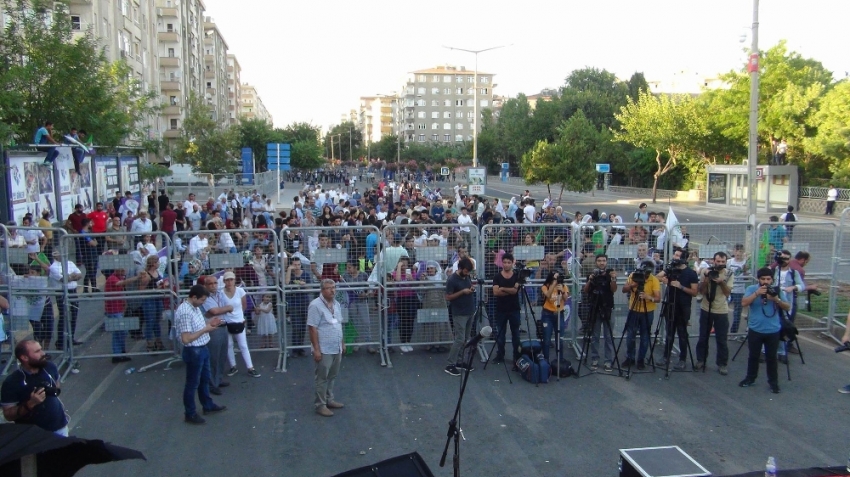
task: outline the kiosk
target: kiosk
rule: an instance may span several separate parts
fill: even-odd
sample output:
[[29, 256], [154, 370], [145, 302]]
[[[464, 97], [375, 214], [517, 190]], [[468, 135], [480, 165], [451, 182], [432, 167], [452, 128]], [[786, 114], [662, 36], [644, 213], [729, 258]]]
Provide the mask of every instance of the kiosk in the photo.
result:
[[[762, 212], [785, 211], [788, 205], [793, 205], [797, 209], [799, 178], [797, 166], [779, 166], [759, 165], [756, 169], [758, 182], [757, 191], [757, 210]], [[706, 204], [718, 204], [746, 208], [749, 194], [748, 179], [748, 165], [707, 165]]]

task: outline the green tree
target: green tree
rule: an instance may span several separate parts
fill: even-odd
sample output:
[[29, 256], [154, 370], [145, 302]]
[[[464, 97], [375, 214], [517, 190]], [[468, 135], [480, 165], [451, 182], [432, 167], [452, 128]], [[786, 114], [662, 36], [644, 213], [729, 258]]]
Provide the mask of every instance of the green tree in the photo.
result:
[[850, 132], [850, 82], [845, 80], [836, 84], [823, 97], [820, 102], [819, 109], [814, 115], [811, 122], [817, 129], [816, 135], [806, 139], [804, 147], [812, 153], [826, 158], [834, 178], [845, 183], [850, 183]]
[[64, 133], [72, 127], [85, 130], [96, 138], [96, 144], [103, 146], [115, 146], [129, 141], [136, 142], [147, 136], [144, 121], [156, 112], [153, 102], [157, 92], [144, 92], [138, 80], [134, 79], [130, 68], [123, 62], [109, 63], [91, 30], [73, 37], [67, 2], [38, 0], [2, 0], [6, 24], [0, 43], [0, 121], [19, 135], [19, 142], [28, 143], [37, 127], [47, 120], [54, 122], [57, 132]]
[[241, 147], [248, 147], [252, 149], [255, 163], [258, 167], [261, 165], [265, 167], [267, 160], [267, 144], [274, 142], [275, 130], [268, 122], [260, 119], [247, 119], [243, 118], [237, 127]]
[[202, 98], [192, 93], [189, 99], [186, 118], [183, 122], [182, 133], [176, 142], [174, 149], [174, 158], [177, 163], [190, 165], [194, 173], [203, 174], [228, 174], [236, 172], [240, 137], [239, 129], [235, 127], [222, 127], [211, 118], [211, 110]]
[[615, 139], [631, 144], [639, 148], [647, 148], [655, 151], [656, 170], [653, 175], [653, 186], [652, 199], [655, 204], [659, 179], [677, 165], [679, 161], [694, 157], [700, 140], [708, 134], [707, 128], [699, 113], [694, 101], [688, 95], [672, 96], [668, 95], [657, 97], [647, 92], [641, 92], [637, 101], [628, 98], [627, 103], [616, 116], [621, 126], [614, 134]]
[[347, 121], [333, 127], [325, 137], [324, 145], [324, 149], [330, 151], [331, 143], [333, 146], [333, 153], [328, 157], [334, 157], [343, 160], [356, 160], [355, 152], [361, 148], [363, 141], [362, 134], [358, 127], [351, 121]]
[[531, 133], [532, 117], [532, 111], [525, 95], [521, 93], [516, 98], [512, 98], [504, 102], [499, 118], [499, 134], [505, 153], [506, 162], [519, 165], [520, 159], [526, 151], [530, 150], [536, 144], [537, 140]]

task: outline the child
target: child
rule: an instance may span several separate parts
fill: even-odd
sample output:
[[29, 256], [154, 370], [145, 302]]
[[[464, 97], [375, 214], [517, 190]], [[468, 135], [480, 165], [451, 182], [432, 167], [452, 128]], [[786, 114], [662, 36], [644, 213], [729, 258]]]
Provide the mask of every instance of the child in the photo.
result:
[[273, 305], [271, 294], [265, 294], [261, 303], [257, 304], [253, 312], [257, 325], [257, 332], [261, 339], [261, 348], [274, 348], [273, 335], [277, 334], [277, 326], [275, 321], [275, 317], [272, 312]]

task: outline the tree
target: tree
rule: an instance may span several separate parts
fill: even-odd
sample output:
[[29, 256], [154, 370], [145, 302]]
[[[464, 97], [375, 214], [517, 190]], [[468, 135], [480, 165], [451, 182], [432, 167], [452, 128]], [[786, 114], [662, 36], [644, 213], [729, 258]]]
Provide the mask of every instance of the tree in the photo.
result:
[[693, 100], [687, 95], [674, 96], [668, 95], [657, 97], [647, 92], [641, 92], [637, 101], [628, 98], [627, 103], [616, 116], [621, 125], [621, 129], [614, 133], [615, 139], [628, 143], [640, 148], [647, 148], [655, 151], [656, 169], [654, 173], [652, 199], [655, 204], [659, 178], [676, 166], [678, 162], [694, 155], [699, 141], [708, 134], [707, 128], [702, 120]]
[[265, 165], [267, 161], [267, 143], [274, 143], [275, 130], [269, 123], [263, 120], [254, 118], [252, 119], [243, 118], [237, 127], [239, 134], [241, 147], [247, 147], [251, 148], [254, 156], [255, 165]]
[[194, 173], [211, 174], [211, 180], [213, 174], [228, 174], [236, 172], [239, 146], [239, 130], [235, 127], [220, 126], [211, 117], [211, 110], [201, 97], [192, 93], [189, 99], [186, 118], [183, 122], [182, 135], [176, 141], [174, 158], [177, 163], [190, 164]]
[[331, 151], [330, 146], [333, 145], [333, 152], [328, 156], [344, 160], [355, 159], [354, 152], [361, 147], [363, 141], [361, 132], [357, 126], [352, 121], [347, 121], [333, 127], [325, 137], [324, 149]]
[[0, 42], [0, 121], [16, 132], [22, 142], [28, 142], [36, 128], [48, 120], [54, 122], [57, 131], [64, 133], [72, 127], [86, 130], [102, 146], [115, 146], [130, 140], [137, 142], [148, 135], [142, 121], [157, 112], [153, 102], [158, 92], [144, 92], [138, 80], [134, 79], [130, 68], [123, 62], [109, 63], [92, 30], [73, 38], [69, 12], [65, 2], [38, 0], [3, 0], [3, 8], [7, 24]]
[[511, 98], [504, 103], [499, 117], [499, 130], [507, 162], [518, 164], [523, 154], [534, 146], [538, 139], [531, 135], [531, 125], [532, 111], [525, 95], [521, 93], [515, 98]]
[[811, 152], [827, 159], [834, 179], [850, 183], [850, 128], [850, 82], [845, 80], [836, 84], [821, 98], [819, 110], [813, 115], [811, 123], [817, 128], [816, 136], [806, 139], [804, 147]]

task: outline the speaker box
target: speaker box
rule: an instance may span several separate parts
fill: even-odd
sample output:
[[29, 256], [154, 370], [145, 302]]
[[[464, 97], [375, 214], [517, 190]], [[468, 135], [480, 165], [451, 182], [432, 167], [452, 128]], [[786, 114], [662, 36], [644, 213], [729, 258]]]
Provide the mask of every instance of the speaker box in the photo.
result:
[[434, 477], [434, 476], [422, 458], [416, 451], [410, 454], [394, 457], [374, 464], [351, 470], [338, 474], [332, 477]]

